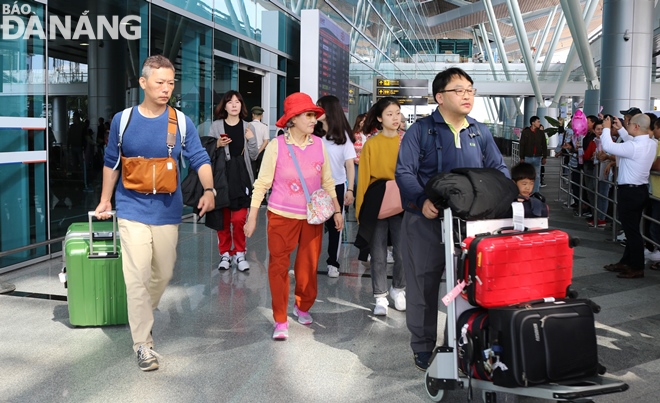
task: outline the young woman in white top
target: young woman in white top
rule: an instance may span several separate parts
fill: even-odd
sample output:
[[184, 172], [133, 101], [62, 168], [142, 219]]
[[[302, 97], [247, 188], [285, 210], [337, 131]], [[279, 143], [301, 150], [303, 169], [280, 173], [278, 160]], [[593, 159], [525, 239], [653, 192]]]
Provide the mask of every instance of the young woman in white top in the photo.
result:
[[[331, 164], [332, 175], [335, 182], [337, 197], [340, 205], [351, 205], [354, 200], [355, 168], [354, 161], [356, 155], [354, 147], [355, 138], [349, 123], [346, 118], [342, 107], [338, 98], [334, 96], [324, 96], [318, 100], [317, 105], [325, 110], [325, 114], [320, 117], [314, 131], [315, 135], [322, 138]], [[329, 236], [327, 266], [329, 278], [338, 278], [340, 265], [338, 261], [341, 234], [329, 220], [325, 225]]]

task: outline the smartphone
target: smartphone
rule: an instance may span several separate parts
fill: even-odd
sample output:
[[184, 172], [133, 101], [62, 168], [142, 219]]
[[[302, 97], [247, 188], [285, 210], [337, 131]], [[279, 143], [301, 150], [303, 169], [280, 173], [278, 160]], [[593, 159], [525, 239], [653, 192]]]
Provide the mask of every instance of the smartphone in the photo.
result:
[[220, 135], [220, 137], [225, 139], [229, 137], [228, 134], [224, 133]]

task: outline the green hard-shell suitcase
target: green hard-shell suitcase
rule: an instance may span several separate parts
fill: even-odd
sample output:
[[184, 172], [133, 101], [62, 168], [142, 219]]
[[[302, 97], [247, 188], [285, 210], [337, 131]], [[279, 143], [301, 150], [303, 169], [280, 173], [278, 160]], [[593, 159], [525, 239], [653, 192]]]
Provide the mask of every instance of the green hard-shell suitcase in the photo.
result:
[[74, 223], [68, 229], [63, 245], [64, 257], [64, 268], [68, 293], [68, 304], [70, 323], [75, 326], [95, 326], [127, 324], [128, 320], [126, 289], [122, 269], [122, 263], [120, 246], [117, 241], [117, 229], [116, 216], [113, 210], [112, 215], [112, 222], [91, 222], [95, 212], [88, 212], [89, 223]]

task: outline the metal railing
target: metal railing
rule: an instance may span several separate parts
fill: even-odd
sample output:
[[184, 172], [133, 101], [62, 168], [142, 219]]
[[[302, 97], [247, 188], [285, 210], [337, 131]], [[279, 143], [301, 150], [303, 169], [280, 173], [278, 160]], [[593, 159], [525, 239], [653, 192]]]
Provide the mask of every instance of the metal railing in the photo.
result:
[[[614, 181], [599, 179], [598, 175], [594, 175], [562, 163], [559, 178], [558, 201], [563, 201], [562, 194], [566, 194], [567, 198], [565, 205], [569, 209], [574, 201], [577, 205], [577, 213], [581, 217], [585, 206], [591, 208], [593, 220], [591, 226], [598, 228], [599, 215], [611, 220], [612, 225], [610, 241], [617, 241], [618, 228], [622, 225], [618, 217], [618, 183]], [[647, 214], [645, 209], [640, 224], [640, 228], [644, 240], [660, 249], [660, 240], [654, 240], [645, 234], [644, 228], [652, 224], [660, 225], [660, 221]], [[608, 200], [608, 206], [603, 209], [599, 208], [599, 202], [602, 198]], [[601, 193], [600, 188], [601, 184], [608, 184], [607, 191]], [[660, 202], [660, 198], [650, 195], [650, 200]], [[594, 172], [600, 172], [600, 164], [595, 164]], [[660, 172], [652, 171], [651, 176], [660, 176]], [[587, 184], [587, 180], [596, 185], [595, 189]], [[609, 211], [610, 202], [612, 207], [610, 216]], [[611, 188], [612, 197], [609, 196]]]
[[512, 167], [517, 164], [520, 160], [519, 145], [519, 141], [513, 141], [512, 144], [511, 161], [511, 165]]

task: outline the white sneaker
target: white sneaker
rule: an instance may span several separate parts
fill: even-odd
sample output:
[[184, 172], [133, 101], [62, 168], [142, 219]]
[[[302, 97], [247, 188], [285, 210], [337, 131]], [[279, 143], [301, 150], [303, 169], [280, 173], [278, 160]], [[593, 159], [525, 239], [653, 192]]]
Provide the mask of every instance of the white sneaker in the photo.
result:
[[394, 259], [392, 252], [392, 250], [388, 249], [387, 256], [387, 264], [393, 264], [395, 262]]
[[250, 269], [250, 266], [248, 262], [245, 257], [245, 252], [237, 252], [235, 256], [234, 257], [234, 261], [239, 271], [242, 272], [246, 271]]
[[405, 289], [399, 289], [391, 287], [389, 292], [391, 297], [394, 302], [394, 307], [399, 311], [406, 311], [406, 293]]
[[621, 241], [626, 239], [625, 233], [624, 232], [620, 232], [617, 236], [616, 239], [617, 241]]
[[219, 264], [217, 269], [223, 271], [223, 270], [227, 270], [230, 268], [231, 264], [231, 259], [230, 255], [227, 252], [222, 255], [221, 256], [221, 260]]
[[386, 297], [378, 297], [380, 298], [376, 298], [376, 305], [374, 309], [373, 314], [379, 316], [386, 316], [388, 312], [388, 309], [389, 303]]
[[339, 273], [338, 268], [332, 265], [328, 265], [327, 267], [328, 271], [328, 277], [332, 278], [336, 278], [339, 277]]
[[645, 252], [645, 259], [653, 262], [657, 262], [660, 261], [660, 250], [657, 250], [653, 252], [650, 252], [647, 256]]

